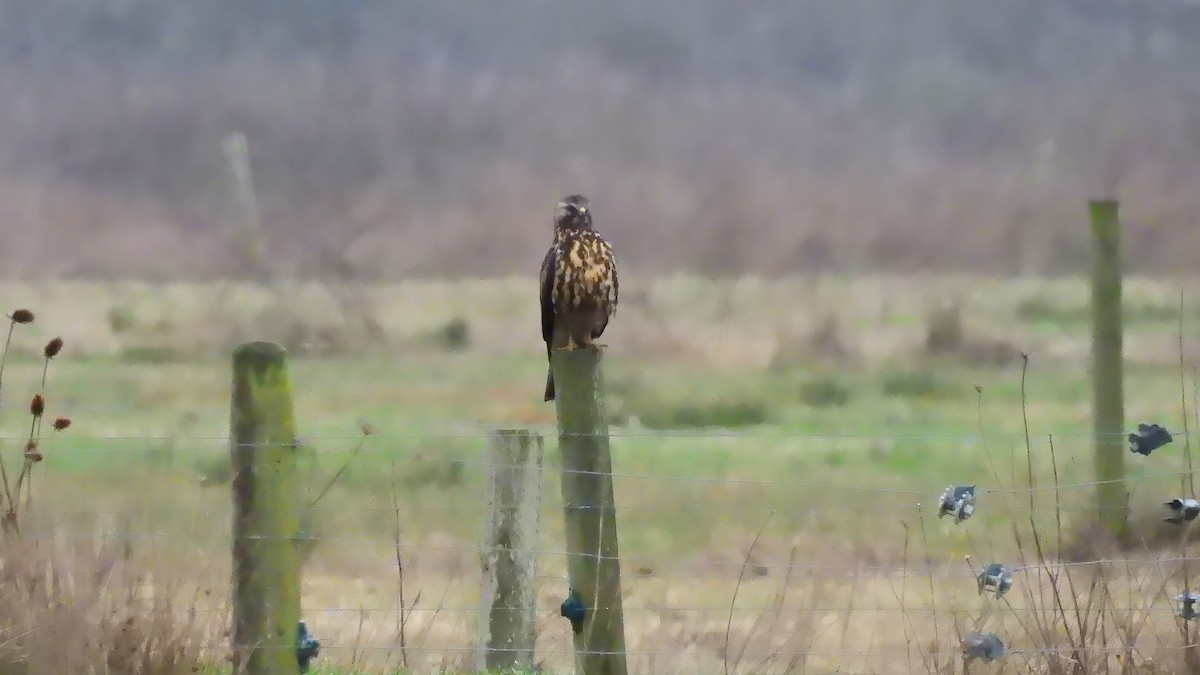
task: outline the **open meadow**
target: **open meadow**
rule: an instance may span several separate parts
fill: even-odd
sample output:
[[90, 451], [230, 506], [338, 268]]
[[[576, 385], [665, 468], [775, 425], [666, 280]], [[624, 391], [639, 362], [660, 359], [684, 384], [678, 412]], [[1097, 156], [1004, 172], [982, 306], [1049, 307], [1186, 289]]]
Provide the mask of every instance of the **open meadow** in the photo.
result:
[[[277, 657], [290, 645], [296, 598], [321, 651], [311, 671], [320, 675], [483, 675], [496, 597], [527, 605], [527, 594], [497, 591], [511, 550], [536, 554], [536, 673], [572, 674], [578, 653], [626, 654], [634, 675], [838, 673], [1200, 674], [1200, 593], [1193, 521], [1164, 522], [1166, 501], [1196, 498], [1191, 441], [1200, 425], [1200, 76], [1200, 0], [1059, 0], [735, 3], [728, 0], [444, 2], [0, 0], [0, 308], [12, 321], [0, 386], [0, 675], [233, 675], [232, 643]], [[559, 607], [589, 582], [582, 522], [609, 511], [577, 483], [604, 483], [604, 455], [559, 439], [556, 405], [591, 390], [566, 384], [558, 404], [542, 401], [548, 363], [539, 325], [537, 264], [563, 225], [555, 205], [578, 194], [620, 264], [620, 306], [601, 339], [627, 644], [585, 645]], [[262, 415], [231, 408], [235, 348], [256, 340], [284, 346], [296, 429], [282, 405]], [[1111, 292], [1092, 305], [1089, 269], [1098, 279], [1123, 274], [1124, 401], [1091, 378], [1093, 313], [1114, 315]], [[499, 506], [502, 429], [540, 433], [539, 490], [523, 489], [521, 517]], [[277, 359], [241, 378], [239, 401], [277, 396], [278, 350], [260, 345], [237, 353]], [[1144, 455], [1115, 446], [1142, 423], [1163, 425], [1174, 439]], [[974, 486], [979, 500], [969, 520], [939, 516], [943, 490]], [[1002, 597], [976, 583], [992, 562], [1010, 566], [1013, 586]], [[1124, 459], [1124, 481], [1097, 481], [1096, 445]], [[493, 519], [527, 526], [539, 514], [537, 541], [500, 533]], [[1125, 431], [1107, 444], [1093, 437], [1095, 420]], [[259, 584], [256, 608], [232, 596]], [[1113, 347], [1115, 320], [1096, 342]]]
[[[1193, 280], [1126, 281], [1127, 426], [1154, 421], [1177, 433], [1175, 442], [1147, 457], [1127, 454], [1133, 544], [1119, 548], [1092, 523], [1088, 296], [1085, 281], [928, 276], [713, 281], [682, 277], [624, 281], [621, 307], [604, 339], [630, 669], [639, 673], [746, 672], [961, 672], [961, 636], [995, 630], [1013, 652], [996, 664], [974, 663], [970, 672], [1177, 672], [1186, 654], [1174, 598], [1187, 584], [1181, 529], [1161, 521], [1161, 503], [1188, 489], [1180, 391], [1194, 423], [1194, 329], [1200, 310]], [[322, 643], [320, 666], [340, 672], [473, 672], [479, 620], [479, 546], [483, 529], [488, 436], [497, 427], [535, 428], [546, 436], [539, 566], [539, 660], [547, 672], [570, 672], [570, 628], [557, 612], [566, 592], [553, 405], [541, 402], [545, 363], [532, 281], [518, 278], [379, 286], [88, 283], [6, 284], [0, 290], [5, 311], [27, 306], [38, 319], [16, 330], [3, 379], [5, 453], [12, 472], [28, 432], [26, 405], [42, 375], [41, 344], [60, 335], [67, 345], [49, 368], [46, 415], [69, 415], [72, 427], [44, 440], [21, 527], [30, 566], [11, 557], [1, 619], [28, 628], [0, 646], [0, 655], [33, 654], [37, 673], [99, 659], [113, 672], [185, 672], [185, 663], [218, 669], [227, 639], [231, 499], [228, 461], [230, 349], [243, 340], [272, 339], [288, 347], [303, 462], [315, 504], [305, 516], [304, 618]], [[978, 511], [961, 525], [937, 516], [938, 495], [949, 485], [978, 485]], [[1013, 565], [1015, 589], [999, 601], [977, 593], [975, 575], [989, 561]], [[80, 635], [79, 649], [59, 649], [54, 641]], [[1179, 340], [1181, 291], [1186, 340]]]

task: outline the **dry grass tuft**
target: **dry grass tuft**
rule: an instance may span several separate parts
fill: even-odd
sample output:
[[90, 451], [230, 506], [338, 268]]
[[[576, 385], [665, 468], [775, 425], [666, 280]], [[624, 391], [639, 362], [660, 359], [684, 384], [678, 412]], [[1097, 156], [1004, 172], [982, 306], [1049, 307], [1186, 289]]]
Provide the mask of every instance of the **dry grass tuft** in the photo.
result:
[[832, 312], [828, 312], [810, 331], [802, 335], [798, 335], [785, 331], [779, 331], [776, 338], [776, 345], [768, 366], [775, 372], [785, 372], [810, 368], [815, 364], [834, 365], [845, 365], [855, 363], [860, 357], [851, 339], [846, 335], [839, 317]]
[[953, 359], [972, 366], [991, 367], [1000, 367], [1016, 363], [1022, 352], [1018, 347], [1004, 340], [991, 337], [977, 335], [968, 330], [962, 318], [962, 311], [956, 304], [948, 307], [939, 308], [931, 312], [927, 320], [924, 354], [928, 356]]
[[108, 548], [92, 548], [75, 541], [33, 540], [10, 537], [3, 542], [4, 554], [0, 574], [0, 673], [47, 673], [171, 675], [196, 671], [201, 665], [206, 634], [196, 613], [183, 613], [172, 592], [132, 564], [130, 558]]
[[[46, 377], [50, 361], [61, 352], [64, 342], [56, 337], [44, 346], [40, 387], [29, 403], [30, 426], [27, 438], [21, 443], [23, 467], [14, 484], [1, 460], [0, 477], [3, 481], [3, 534], [0, 538], [0, 672], [18, 675], [44, 673], [172, 675], [199, 670], [203, 641], [192, 628], [198, 623], [194, 612], [185, 618], [175, 604], [175, 595], [131, 564], [131, 552], [85, 546], [91, 542], [74, 538], [66, 541], [47, 536], [51, 523], [41, 523], [41, 532], [22, 532], [20, 527], [38, 521], [31, 490], [21, 493], [32, 481], [34, 467], [45, 458], [40, 424], [46, 411]], [[15, 326], [33, 323], [33, 312], [21, 308], [10, 315], [10, 331], [0, 361], [0, 375], [8, 358]], [[52, 423], [53, 433], [70, 428], [70, 418], [58, 417]]]

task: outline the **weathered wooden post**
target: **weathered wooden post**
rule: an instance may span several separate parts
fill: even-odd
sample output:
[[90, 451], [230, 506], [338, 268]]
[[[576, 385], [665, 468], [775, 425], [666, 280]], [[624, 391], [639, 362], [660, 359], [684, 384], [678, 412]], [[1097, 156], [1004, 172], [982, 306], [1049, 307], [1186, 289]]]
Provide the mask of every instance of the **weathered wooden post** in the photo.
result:
[[482, 583], [481, 592], [481, 657], [476, 668], [488, 672], [531, 671], [534, 665], [534, 645], [536, 634], [536, 580], [541, 499], [540, 491], [544, 444], [542, 436], [525, 430], [497, 430], [492, 438], [488, 476], [489, 488], [487, 522], [481, 556]]
[[1114, 534], [1123, 535], [1126, 523], [1127, 495], [1124, 482], [1126, 444], [1124, 438], [1122, 286], [1118, 204], [1116, 200], [1107, 199], [1090, 201], [1090, 211], [1093, 261], [1091, 287], [1093, 419], [1097, 489], [1097, 503], [1100, 519]]
[[604, 412], [604, 388], [601, 368], [602, 351], [586, 349], [555, 351], [550, 359], [557, 388], [556, 407], [560, 450], [562, 454], [562, 483], [569, 581], [586, 611], [581, 631], [573, 633], [577, 672], [587, 675], [627, 675], [616, 515], [612, 483], [608, 425]]
[[231, 413], [231, 449], [233, 500], [233, 672], [251, 675], [294, 675], [299, 672], [296, 644], [300, 612], [300, 555], [293, 540], [299, 528], [299, 506], [297, 499], [294, 419], [290, 385], [283, 348], [273, 343], [253, 342], [240, 345], [234, 350]]

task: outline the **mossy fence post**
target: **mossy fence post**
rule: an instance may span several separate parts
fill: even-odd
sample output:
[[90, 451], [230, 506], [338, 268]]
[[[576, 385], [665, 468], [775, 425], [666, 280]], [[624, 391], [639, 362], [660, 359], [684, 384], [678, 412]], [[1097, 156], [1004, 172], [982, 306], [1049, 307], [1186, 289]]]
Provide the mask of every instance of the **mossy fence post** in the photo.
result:
[[562, 458], [562, 489], [569, 581], [586, 610], [581, 630], [573, 635], [577, 673], [584, 675], [627, 675], [617, 527], [607, 420], [605, 416], [602, 351], [583, 348], [569, 351], [555, 351], [550, 359], [557, 388], [556, 407], [559, 442]]
[[295, 645], [300, 612], [300, 555], [294, 540], [299, 528], [299, 513], [293, 405], [284, 349], [273, 343], [253, 342], [240, 345], [234, 351], [231, 411], [231, 452], [234, 511], [232, 527], [233, 585], [233, 672], [249, 675], [294, 675], [300, 671]]
[[1096, 497], [1100, 521], [1118, 536], [1124, 536], [1127, 517], [1127, 495], [1125, 485], [1125, 459], [1126, 445], [1124, 437], [1122, 279], [1118, 202], [1111, 199], [1090, 201], [1093, 266], [1091, 285], [1093, 420], [1097, 490]]
[[489, 490], [483, 547], [481, 553], [481, 654], [477, 664], [478, 670], [490, 672], [524, 672], [533, 670], [537, 612], [536, 581], [541, 502], [540, 486], [544, 447], [543, 437], [527, 430], [498, 430], [493, 433], [487, 475]]

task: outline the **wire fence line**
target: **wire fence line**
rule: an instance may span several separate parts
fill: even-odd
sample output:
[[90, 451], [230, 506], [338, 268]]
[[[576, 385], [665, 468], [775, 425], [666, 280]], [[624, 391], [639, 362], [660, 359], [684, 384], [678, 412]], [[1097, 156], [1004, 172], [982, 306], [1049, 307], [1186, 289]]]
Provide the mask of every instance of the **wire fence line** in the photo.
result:
[[[958, 431], [923, 430], [919, 431], [894, 431], [875, 429], [869, 431], [772, 428], [757, 426], [749, 428], [687, 427], [650, 428], [637, 421], [626, 424], [613, 424], [607, 434], [613, 438], [792, 438], [808, 440], [924, 440], [955, 441], [976, 444], [987, 439], [1018, 441], [1023, 444], [1026, 437], [1024, 429], [1005, 431], [992, 428], [971, 428]], [[554, 423], [521, 422], [517, 423], [477, 420], [389, 417], [385, 426], [370, 423], [372, 436], [381, 439], [408, 439], [435, 436], [447, 439], [487, 439], [495, 429], [518, 427], [548, 436], [562, 434]], [[1033, 429], [1028, 436], [1037, 444], [1051, 439], [1082, 440], [1125, 440], [1127, 432], [1108, 434], [1092, 430]], [[61, 415], [148, 415], [146, 407], [128, 406], [99, 406], [82, 404], [56, 403], [54, 412]], [[184, 434], [152, 436], [107, 436], [112, 440], [168, 440], [217, 441], [228, 440], [226, 436], [192, 436]], [[301, 439], [307, 442], [350, 442], [359, 440], [364, 433], [359, 429], [353, 432], [333, 433], [315, 435], [301, 434]], [[0, 403], [0, 412], [28, 413], [28, 405]], [[1200, 430], [1179, 429], [1170, 433], [1180, 440], [1200, 436]], [[24, 440], [25, 436], [0, 436], [0, 440]], [[159, 415], [170, 413], [169, 409], [154, 412]], [[395, 427], [415, 431], [395, 431]], [[193, 409], [177, 411], [191, 413]], [[365, 417], [360, 423], [367, 424]]]
[[[661, 614], [677, 612], [681, 613], [736, 614], [768, 612], [783, 615], [875, 613], [917, 613], [963, 614], [963, 609], [932, 607], [859, 607], [846, 606], [766, 608], [757, 606], [733, 606], [726, 605], [703, 607], [650, 607], [624, 606], [623, 611], [630, 614], [645, 613]], [[462, 613], [477, 614], [480, 610], [479, 606], [379, 607], [318, 607], [305, 609], [306, 614], [347, 614], [406, 613]], [[1116, 607], [1109, 608], [1114, 612], [1147, 613], [1176, 613], [1173, 608], [1147, 605]], [[1045, 607], [1026, 607], [1006, 605], [1003, 611], [1022, 613], [1046, 613]], [[548, 606], [507, 606], [506, 611], [520, 612], [527, 611], [551, 612], [554, 608]], [[223, 608], [194, 608], [178, 609], [180, 613], [198, 613], [223, 614], [229, 611]], [[594, 609], [611, 609], [604, 607], [598, 607]]]
[[[579, 510], [610, 509], [651, 519], [658, 513], [697, 513], [697, 523], [710, 523], [722, 513], [735, 514], [733, 521], [751, 513], [803, 513], [908, 516], [924, 514], [937, 523], [938, 497], [947, 486], [920, 476], [889, 477], [888, 481], [907, 480], [924, 484], [914, 488], [865, 484], [850, 475], [846, 484], [744, 475], [754, 467], [732, 471], [725, 475], [701, 475], [699, 466], [696, 471], [605, 471], [617, 480], [678, 484], [700, 490], [686, 501], [658, 503], [577, 504], [571, 507]], [[840, 620], [881, 627], [903, 616], [925, 617], [920, 622], [942, 621], [957, 626], [985, 621], [996, 612], [1028, 623], [1050, 611], [1030, 597], [1024, 604], [998, 603], [987, 606], [981, 619], [978, 607], [964, 607], [961, 601], [943, 602], [941, 598], [915, 599], [910, 590], [885, 603], [886, 594], [877, 589], [876, 598], [850, 602], [788, 606], [758, 597], [709, 606], [694, 601], [659, 601], [650, 593], [623, 608], [637, 627], [668, 622], [672, 612], [687, 616], [685, 621], [718, 622], [724, 618], [746, 622], [755, 617], [846, 617]], [[735, 559], [704, 559], [703, 567], [727, 571], [723, 589], [728, 592], [734, 575], [753, 569], [752, 577], [768, 576], [773, 582], [806, 588], [823, 579], [843, 579], [852, 593], [854, 581], [870, 575], [894, 589], [908, 581], [946, 580], [946, 597], [976, 596], [977, 564], [941, 554], [931, 555], [927, 547], [903, 565], [839, 564], [801, 560], [752, 560], [740, 550], [733, 553]], [[54, 521], [90, 516], [193, 517], [200, 527], [190, 528], [175, 524], [161, 531], [128, 527], [109, 531], [56, 525], [22, 531], [22, 537], [33, 541], [107, 539], [181, 542], [195, 545], [204, 531], [228, 538], [227, 518], [231, 510], [201, 505], [193, 509], [169, 504], [140, 515], [137, 508], [39, 508], [36, 516]], [[460, 598], [449, 604], [386, 607], [371, 603], [356, 607], [340, 603], [304, 603], [304, 612], [324, 634], [321, 645], [334, 653], [348, 651], [394, 653], [398, 647], [387, 638], [356, 640], [351, 636], [354, 619], [368, 616], [379, 625], [394, 617], [416, 612], [428, 622], [447, 621], [459, 630], [479, 616], [482, 608]], [[983, 506], [1011, 516], [1028, 513], [1060, 514], [1095, 513], [1099, 507], [1079, 495], [1107, 481], [1066, 481], [1056, 485], [1042, 480], [1033, 485], [987, 485], [1010, 478], [1005, 472], [998, 476], [990, 469], [962, 483], [978, 483], [977, 496], [1017, 497], [1067, 493], [1074, 495], [1057, 504], [1032, 503], [1019, 499]], [[184, 454], [229, 452], [230, 438], [211, 436], [113, 437], [83, 437], [72, 434], [66, 447], [47, 447], [48, 456], [124, 457], [151, 449], [154, 444], [169, 443], [169, 451]], [[454, 554], [477, 559], [489, 549], [486, 544], [435, 545], [388, 540], [385, 532], [369, 536], [329, 536], [299, 532], [294, 536], [252, 536], [257, 540], [289, 539], [328, 547], [324, 550], [354, 550], [360, 555], [386, 560], [393, 553], [407, 557]], [[1092, 561], [1050, 560], [1010, 565], [1013, 575], [1041, 575], [1071, 570], [1110, 569], [1165, 579], [1178, 575], [1179, 570], [1200, 560], [1182, 551], [1177, 555], [1133, 556]], [[366, 442], [361, 461], [395, 458], [415, 459], [414, 449], [388, 447], [387, 441], [473, 439], [492, 440], [495, 426], [487, 425], [491, 432], [467, 434], [429, 432], [392, 434], [319, 435], [300, 439], [301, 444]], [[918, 653], [883, 650], [867, 644], [861, 649], [837, 651], [824, 644], [803, 649], [746, 647], [740, 651], [744, 659], [787, 659], [791, 658], [851, 660], [858, 663], [897, 659], [910, 664]], [[485, 504], [446, 504], [406, 503], [402, 500], [394, 504], [314, 505], [307, 509], [315, 514], [401, 514], [408, 519], [441, 513], [456, 518], [469, 514], [484, 516], [490, 508]], [[705, 577], [704, 572], [672, 569], [692, 561], [681, 555], [642, 555], [632, 552], [611, 556], [585, 553], [596, 561], [618, 561], [633, 571], [631, 588], [645, 578], [691, 584]], [[1114, 597], [1104, 611], [1162, 617], [1178, 616], [1174, 589], [1148, 592], [1136, 583], [1114, 592]], [[543, 466], [528, 466], [470, 457], [473, 451], [486, 451], [488, 446], [482, 443], [457, 448], [461, 453], [444, 458], [480, 474], [498, 470], [523, 468], [539, 474], [539, 485], [564, 474], [597, 475], [602, 472], [563, 469], [549, 461]], [[729, 652], [692, 644], [669, 650], [642, 642], [644, 649], [630, 648], [623, 653], [630, 659], [726, 659]], [[1106, 645], [1008, 648], [1007, 655], [1032, 658], [1058, 654], [1131, 654], [1133, 647]], [[853, 496], [835, 503], [787, 503], [777, 494], [756, 494], [752, 491], [767, 487], [796, 492], [826, 491]], [[1133, 490], [1142, 481], [1190, 476], [1200, 469], [1148, 471], [1149, 463], [1135, 463], [1126, 481]], [[758, 503], [707, 503], [703, 491], [739, 486], [751, 489], [748, 497]], [[863, 435], [835, 437], [886, 440], [905, 438], [944, 443], [958, 439], [980, 440], [978, 435]], [[565, 593], [570, 575], [540, 573], [530, 579], [544, 593]], [[472, 654], [478, 646], [407, 644], [408, 651], [431, 654]], [[559, 560], [573, 555], [568, 550], [543, 544], [513, 548], [515, 552]], [[510, 607], [512, 611], [535, 612], [552, 622], [561, 621], [554, 606], [542, 603]], [[659, 434], [655, 437], [697, 439], [763, 438], [767, 436], [751, 434]], [[540, 514], [561, 513], [563, 507], [552, 489], [537, 509]], [[538, 657], [557, 657], [580, 653], [575, 649], [551, 647], [537, 649]], [[922, 658], [960, 658], [963, 652], [925, 649], [918, 654]], [[959, 536], [952, 525], [943, 535], [977, 550], [969, 534]], [[792, 434], [778, 433], [769, 436], [802, 440], [829, 437], [800, 432]], [[229, 609], [192, 607], [182, 611], [220, 616]], [[1162, 507], [1130, 503], [1128, 512], [1148, 512]], [[773, 447], [765, 452], [784, 458], [793, 452], [789, 449]], [[1183, 648], [1155, 644], [1154, 653], [1164, 653]], [[751, 642], [752, 635], [735, 634], [735, 641]], [[643, 576], [636, 570], [641, 565], [656, 569]], [[212, 643], [212, 649], [229, 649], [229, 643]], [[429, 458], [440, 458], [435, 450], [423, 453]], [[946, 560], [940, 563], [927, 562], [930, 557]], [[341, 456], [355, 451], [339, 448]], [[603, 606], [587, 608], [592, 611], [606, 610]], [[653, 491], [636, 498], [654, 497]], [[1089, 452], [1093, 436], [1087, 433]], [[701, 443], [696, 452], [708, 451]], [[631, 530], [622, 529], [623, 540]], [[1025, 451], [1022, 435], [1019, 450]], [[1049, 476], [1049, 468], [1038, 475]]]
[[[878, 510], [878, 505], [828, 505], [772, 504], [756, 505], [734, 504], [718, 505], [682, 502], [669, 504], [619, 504], [612, 507], [583, 504], [571, 505], [577, 510], [652, 511], [675, 511], [684, 510], [728, 512], [751, 511], [784, 513], [793, 512], [872, 512]], [[459, 505], [447, 506], [399, 504], [395, 506], [365, 506], [361, 507], [315, 506], [307, 507], [306, 511], [318, 514], [391, 513], [413, 513], [484, 512], [488, 507]], [[1065, 504], [1060, 506], [1036, 505], [1031, 509], [1027, 504], [1020, 509], [1024, 512], [1095, 512], [1113, 508], [1082, 504]], [[50, 516], [119, 515], [128, 513], [128, 509], [42, 509], [39, 514]], [[228, 515], [228, 509], [189, 509], [165, 508], [155, 510], [156, 515]], [[887, 504], [888, 512], [928, 511], [928, 507], [917, 504]], [[1160, 511], [1161, 507], [1130, 505], [1122, 510], [1134, 511]], [[562, 506], [556, 504], [539, 507], [539, 511], [549, 513], [561, 512]]]
[[[172, 453], [220, 452], [229, 450], [229, 438], [153, 437], [88, 437], [72, 436], [67, 447], [55, 447], [53, 443], [46, 443], [43, 448], [50, 457], [143, 453], [156, 450]], [[636, 473], [614, 471], [606, 473], [614, 478], [640, 480], [710, 484], [765, 486], [814, 490], [834, 490], [875, 494], [920, 497], [935, 496], [945, 485], [931, 485], [921, 490], [862, 485], [819, 483], [803, 481], [749, 478], [730, 475], [708, 476]], [[1134, 483], [1151, 479], [1194, 476], [1200, 468], [1181, 468], [1151, 472], [1143, 465], [1139, 471], [1120, 479], [1082, 481], [1023, 487], [988, 487], [976, 478], [964, 484], [976, 484], [975, 494], [1019, 494], [1057, 492], [1092, 488], [1112, 483]], [[515, 469], [517, 465], [454, 457], [440, 457], [464, 466], [496, 469]], [[534, 470], [549, 474], [596, 475], [601, 472], [562, 468], [551, 462]], [[440, 434], [423, 434], [416, 436], [369, 436], [380, 441], [392, 438], [435, 440], [459, 438]], [[134, 445], [114, 447], [103, 445], [113, 441], [165, 442], [171, 445], [162, 448]], [[0, 455], [20, 455], [24, 451], [7, 443], [5, 448], [0, 448]], [[392, 456], [429, 454], [411, 450], [402, 453], [393, 451]], [[362, 434], [351, 437], [333, 437], [339, 440], [362, 441]], [[275, 444], [261, 443], [255, 447], [290, 447], [289, 444]], [[209, 441], [199, 445], [175, 445], [181, 441]], [[381, 454], [375, 447], [363, 451], [366, 455], [377, 456]], [[0, 442], [18, 440], [22, 442], [28, 437], [0, 438]], [[854, 508], [853, 504], [826, 508]], [[479, 439], [491, 439], [492, 435], [479, 435]], [[985, 479], [990, 477], [990, 470], [982, 473]], [[777, 449], [772, 449], [773, 454], [783, 454]], [[481, 445], [478, 449], [482, 451], [487, 449]], [[354, 450], [338, 451], [344, 454]], [[94, 443], [97, 447], [85, 447]]]
[[[942, 565], [926, 565], [887, 566], [852, 564], [810, 564], [799, 562], [777, 563], [722, 560], [705, 560], [703, 565], [739, 569], [747, 566], [767, 570], [788, 570], [794, 572], [828, 571], [861, 573], [866, 572], [882, 575], [919, 578], [927, 578], [941, 569], [944, 576], [960, 574], [974, 576], [979, 572], [962, 568], [962, 560]], [[436, 546], [387, 542], [365, 537], [350, 538], [313, 536], [298, 534], [292, 537], [250, 536], [249, 540], [282, 540], [362, 546], [375, 545], [388, 548], [426, 553], [466, 553], [477, 554], [487, 548], [481, 545]], [[1147, 558], [1107, 559], [1092, 561], [1049, 561], [1023, 565], [1010, 565], [1009, 569], [1014, 573], [1037, 571], [1128, 565], [1144, 568], [1148, 566], [1200, 561], [1200, 557], [1183, 556]], [[22, 538], [31, 541], [63, 539], [93, 539], [107, 536], [124, 539], [150, 539], [196, 541], [194, 533], [172, 532], [132, 532], [124, 531], [108, 533], [51, 531], [22, 533]], [[618, 560], [630, 563], [680, 563], [681, 559], [677, 557], [629, 555], [609, 556], [587, 552], [584, 557], [596, 560]], [[513, 548], [513, 552], [562, 557], [579, 555], [563, 549], [537, 548]], [[565, 576], [544, 576], [543, 579], [566, 580]], [[682, 578], [696, 578], [694, 574]]]
[[[1024, 442], [1025, 432], [985, 431], [982, 435], [977, 431], [947, 432], [839, 432], [796, 430], [685, 428], [655, 429], [616, 427], [609, 431], [610, 438], [654, 438], [735, 439], [790, 438], [803, 440], [916, 440], [958, 441], [977, 445], [988, 439], [1003, 439]], [[564, 436], [587, 435], [559, 431], [554, 425], [517, 423], [509, 424], [447, 422], [443, 423], [411, 420], [399, 424], [411, 427], [464, 427], [472, 431], [454, 432], [413, 431], [408, 433], [377, 431], [367, 434], [374, 438], [399, 440], [432, 438], [451, 439], [489, 439], [494, 430], [500, 428], [520, 428], [545, 435]], [[1051, 440], [1126, 440], [1127, 433], [1099, 434], [1088, 431], [1031, 431], [1030, 439], [1036, 446]], [[223, 436], [160, 435], [156, 436], [124, 436], [115, 434], [97, 438], [103, 440], [203, 441], [216, 442], [229, 439]], [[300, 436], [299, 440], [305, 442], [351, 442], [360, 440], [365, 434], [359, 432]], [[1173, 437], [1186, 438], [1200, 436], [1200, 431], [1172, 432]], [[26, 440], [23, 436], [0, 436], [0, 440]]]
[[[781, 650], [740, 652], [744, 658], [768, 658], [791, 657], [855, 659], [868, 658], [897, 659], [910, 659], [914, 654], [898, 651], [875, 651], [867, 649], [851, 651], [791, 651]], [[724, 652], [693, 649], [684, 651], [630, 650], [619, 652], [599, 650], [577, 650], [550, 649], [539, 652], [550, 655], [601, 654], [624, 654], [630, 657], [677, 657], [706, 658], [720, 660], [725, 656]], [[1081, 653], [1112, 654], [1124, 654], [1141, 651], [1132, 646], [1114, 645], [1085, 645], [1078, 648], [1034, 648], [1009, 650], [1008, 653], [1015, 655], [1051, 655], [1056, 654], [1069, 656]], [[397, 647], [329, 643], [332, 649], [356, 649], [366, 652], [375, 651], [396, 652]], [[472, 653], [476, 649], [471, 647], [440, 647], [407, 647], [408, 651], [441, 653], [452, 652]], [[951, 658], [962, 655], [962, 651], [927, 651], [926, 656], [942, 658]], [[1187, 651], [1191, 646], [1156, 646], [1155, 651]], [[271, 649], [295, 649], [294, 645], [265, 643], [261, 647]], [[214, 642], [206, 645], [215, 648], [231, 648], [230, 643]], [[512, 651], [498, 646], [497, 651]]]

